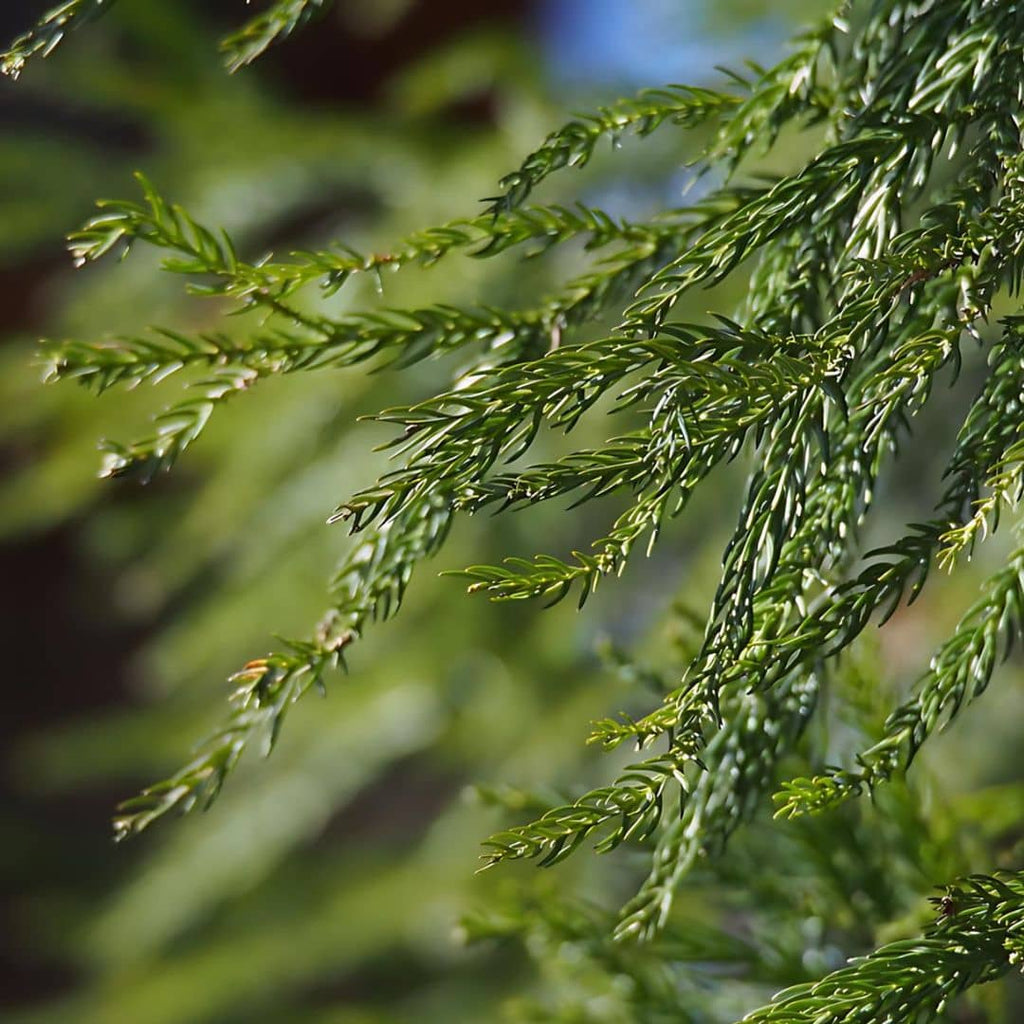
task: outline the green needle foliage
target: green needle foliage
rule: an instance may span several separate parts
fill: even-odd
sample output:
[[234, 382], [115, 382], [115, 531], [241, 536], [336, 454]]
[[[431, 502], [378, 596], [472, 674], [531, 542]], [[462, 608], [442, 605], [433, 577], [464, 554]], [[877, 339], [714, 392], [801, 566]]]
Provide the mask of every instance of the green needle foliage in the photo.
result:
[[44, 15], [32, 29], [15, 39], [0, 58], [0, 72], [17, 79], [28, 60], [38, 56], [45, 57], [59, 45], [67, 33], [77, 28], [87, 20], [98, 16], [111, 7], [115, 0], [69, 0]]
[[1005, 876], [973, 876], [950, 888], [946, 896], [934, 899], [942, 915], [923, 937], [891, 943], [814, 983], [790, 989], [780, 994], [772, 1004], [743, 1018], [747, 1022], [786, 1022], [796, 1020], [823, 1022], [891, 1020], [912, 1022], [932, 1020], [954, 996], [971, 987], [1001, 976], [1021, 961], [1021, 932], [1024, 925], [1024, 880], [1019, 873]]
[[[229, 70], [234, 71], [252, 62], [277, 41], [286, 38], [327, 6], [327, 0], [276, 0], [265, 10], [254, 16], [237, 30], [222, 39], [221, 50]], [[16, 78], [29, 59], [48, 56], [62, 41], [66, 34], [89, 20], [106, 13], [117, 0], [68, 0], [44, 15], [34, 27], [13, 41], [0, 60], [0, 72]]]
[[286, 38], [327, 6], [327, 0], [275, 0], [266, 10], [255, 16], [240, 28], [223, 39], [221, 49], [229, 69], [234, 71], [252, 62], [277, 41]]
[[[328, 610], [317, 627], [236, 672], [230, 716], [184, 768], [119, 807], [117, 837], [137, 834], [168, 812], [208, 806], [251, 743], [272, 747], [290, 710], [310, 689], [331, 687], [344, 652], [376, 622], [397, 614], [418, 565], [442, 551], [454, 523], [481, 510], [504, 514], [557, 499], [616, 510], [610, 526], [584, 551], [519, 555], [463, 570], [470, 589], [500, 601], [588, 599], [600, 582], [647, 556], [722, 468], [739, 460], [749, 473], [701, 638], [683, 670], [641, 714], [599, 721], [590, 738], [608, 752], [632, 743], [639, 755], [582, 796], [504, 801], [537, 813], [486, 840], [484, 867], [522, 858], [555, 865], [589, 842], [599, 851], [648, 847], [647, 876], [617, 919], [566, 904], [467, 927], [479, 938], [543, 935], [548, 943], [586, 941], [585, 959], [632, 977], [643, 1019], [687, 1019], [686, 996], [660, 966], [683, 960], [671, 923], [689, 874], [730, 857], [735, 838], [775, 799], [780, 817], [844, 813], [847, 799], [898, 787], [923, 745], [985, 691], [1024, 626], [1024, 556], [1020, 547], [989, 580], [911, 691], [844, 766], [823, 763], [809, 737], [870, 624], [884, 624], [922, 594], [938, 566], [954, 571], [1018, 504], [1024, 485], [1024, 317], [1017, 310], [1024, 273], [1024, 6], [1012, 0], [851, 1], [801, 37], [778, 66], [730, 77], [722, 91], [674, 86], [648, 90], [557, 129], [500, 184], [485, 213], [418, 232], [383, 253], [336, 247], [245, 260], [228, 233], [205, 226], [141, 177], [142, 202], [108, 202], [69, 242], [79, 266], [144, 244], [162, 251], [164, 269], [229, 313], [258, 312], [260, 324], [245, 336], [155, 328], [145, 337], [45, 343], [47, 378], [74, 379], [98, 392], [200, 371], [142, 441], [107, 442], [103, 474], [151, 480], [178, 460], [222, 406], [274, 375], [370, 366], [400, 371], [440, 356], [447, 378], [427, 396], [380, 412], [394, 466], [338, 505], [330, 521], [344, 523], [357, 540], [330, 580]], [[903, 938], [780, 995], [744, 1021], [931, 1021], [956, 997], [1018, 965], [1024, 932], [1024, 879], [994, 872], [951, 883], [923, 937]], [[323, 302], [364, 274], [376, 278], [466, 254], [483, 261], [512, 250], [526, 260], [574, 240], [595, 256], [589, 270], [524, 309], [450, 304], [329, 314]], [[524, 205], [552, 174], [590, 162], [599, 143], [656, 131], [689, 133], [704, 191], [693, 204], [629, 223], [590, 205]], [[900, 458], [920, 445], [937, 393], [964, 374], [976, 391], [951, 444], [930, 517], [865, 552], [870, 514]], [[223, 43], [232, 70], [248, 63], [327, 5], [295, 1], [273, 3]], [[3, 57], [11, 74], [105, 4], [77, 2], [55, 10]], [[745, 298], [704, 320], [679, 315], [693, 292], [740, 280]], [[600, 413], [625, 424], [607, 443], [574, 445], [545, 458], [551, 430], [575, 436]], [[780, 175], [757, 174], [759, 160], [795, 138], [812, 152], [802, 167]], [[706, 961], [758, 959], [724, 934], [703, 945]]]

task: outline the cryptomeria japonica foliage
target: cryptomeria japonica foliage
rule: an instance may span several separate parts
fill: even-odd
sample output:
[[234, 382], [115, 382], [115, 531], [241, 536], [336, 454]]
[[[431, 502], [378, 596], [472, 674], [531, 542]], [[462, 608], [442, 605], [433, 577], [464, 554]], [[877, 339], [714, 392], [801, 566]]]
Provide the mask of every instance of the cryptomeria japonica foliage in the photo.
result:
[[[800, 35], [778, 66], [731, 75], [722, 91], [673, 85], [648, 90], [558, 128], [501, 183], [483, 212], [417, 233], [379, 254], [339, 247], [247, 262], [224, 231], [199, 223], [140, 175], [141, 200], [108, 202], [69, 242], [79, 265], [144, 244], [164, 251], [163, 269], [233, 309], [263, 311], [263, 327], [241, 342], [227, 334], [161, 330], [114, 341], [45, 343], [46, 376], [102, 391], [202, 370], [141, 440], [106, 444], [104, 475], [148, 480], [172, 467], [221, 407], [273, 375], [388, 366], [399, 374], [438, 354], [458, 353], [458, 375], [433, 396], [379, 413], [393, 431], [394, 468], [341, 503], [330, 517], [360, 538], [329, 581], [329, 610], [309, 634], [239, 668], [225, 723], [181, 770], [120, 806], [114, 830], [126, 839], [168, 813], [209, 806], [249, 745], [272, 746], [295, 702], [329, 685], [348, 650], [374, 622], [397, 614], [413, 572], [442, 549], [455, 519], [485, 510], [504, 515], [554, 499], [576, 505], [616, 494], [623, 509], [603, 536], [565, 558], [545, 552], [463, 570], [470, 591], [499, 601], [585, 599], [632, 559], [658, 558], [657, 542], [718, 467], [739, 459], [750, 471], [702, 636], [684, 672], [642, 716], [596, 723], [591, 740], [608, 751], [632, 744], [637, 758], [603, 785], [497, 833], [485, 842], [484, 866], [525, 858], [550, 866], [591, 845], [603, 853], [626, 843], [646, 851], [648, 875], [617, 918], [540, 914], [549, 941], [589, 935], [599, 964], [671, 938], [673, 902], [688, 873], [723, 852], [732, 836], [767, 805], [781, 818], [845, 814], [839, 804], [900, 788], [922, 745], [984, 692], [1019, 635], [1024, 614], [1024, 547], [1009, 556], [863, 750], [792, 778], [785, 771], [820, 714], [824, 689], [838, 688], [854, 641], [919, 595], [937, 568], [955, 573], [1003, 517], [1013, 519], [1024, 478], [1024, 317], [1016, 311], [1024, 272], [1024, 153], [1021, 142], [1024, 6], [1010, 0], [881, 0], [844, 4], [826, 22]], [[748, 1015], [750, 1022], [932, 1020], [954, 996], [1010, 971], [1024, 950], [1024, 873], [1008, 869], [952, 882], [923, 938], [895, 940]], [[433, 264], [460, 250], [484, 259], [514, 248], [531, 256], [574, 239], [598, 255], [587, 272], [529, 308], [430, 306], [330, 316], [303, 312], [302, 294], [334, 294], [353, 278]], [[600, 145], [660, 133], [694, 133], [700, 198], [646, 221], [621, 221], [590, 205], [536, 205], [534, 193], [547, 177], [587, 163]], [[934, 392], [956, 378], [965, 359], [985, 366], [949, 452], [933, 514], [873, 551], [861, 543], [882, 474], [913, 443]], [[321, 0], [275, 2], [223, 43], [228, 66], [238, 69], [328, 5]], [[113, 0], [71, 0], [12, 45], [2, 65], [11, 75]], [[538, 436], [550, 427], [566, 432], [607, 407], [630, 426], [598, 447], [575, 447], [553, 461], [530, 461]], [[735, 276], [748, 281], [743, 302], [697, 324], [677, 318], [681, 299]], [[689, 1012], [685, 992], [649, 974], [633, 973], [641, 1019]], [[813, 154], [795, 174], [750, 176], [748, 165], [783, 139], [806, 138]], [[495, 922], [474, 925], [480, 934], [501, 934]]]

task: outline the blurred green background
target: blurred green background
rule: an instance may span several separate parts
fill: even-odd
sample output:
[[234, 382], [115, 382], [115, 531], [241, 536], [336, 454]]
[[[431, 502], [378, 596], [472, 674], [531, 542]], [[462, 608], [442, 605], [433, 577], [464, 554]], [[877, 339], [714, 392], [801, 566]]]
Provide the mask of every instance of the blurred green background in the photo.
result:
[[[133, 196], [135, 168], [204, 223], [226, 226], [248, 257], [340, 241], [374, 251], [418, 228], [474, 213], [495, 182], [570, 114], [645, 84], [718, 81], [713, 64], [773, 60], [795, 21], [823, 5], [522, 0], [350, 0], [250, 69], [227, 77], [215, 41], [249, 12], [240, 0], [127, 0], [14, 82], [0, 81], [0, 563], [4, 689], [0, 867], [5, 887], [0, 1012], [6, 1020], [95, 1022], [658, 1020], [636, 997], [652, 961], [616, 962], [539, 913], [539, 928], [500, 927], [501, 907], [552, 906], [577, 892], [614, 911], [644, 870], [635, 851], [598, 859], [584, 851], [551, 873], [525, 865], [474, 876], [481, 841], [516, 811], [609, 777], [619, 761], [583, 746], [591, 719], [656, 703], [657, 688], [611, 670], [601, 651], [620, 644], [672, 677], [693, 638], [689, 612], [703, 610], [737, 506], [743, 466], [715, 481], [648, 560], [607, 584], [585, 608], [487, 604], [434, 572], [526, 553], [584, 548], [613, 514], [607, 503], [462, 522], [437, 564], [418, 575], [401, 615], [361, 640], [324, 701], [311, 696], [293, 712], [272, 759], [247, 757], [214, 808], [114, 847], [107, 822], [114, 803], [173, 769], [223, 714], [228, 674], [285, 635], [304, 635], [323, 611], [326, 577], [351, 540], [324, 521], [339, 501], [372, 480], [385, 462], [372, 448], [391, 435], [358, 417], [431, 393], [458, 363], [433, 360], [404, 373], [325, 372], [274, 380], [224, 409], [172, 473], [146, 486], [97, 480], [99, 439], [136, 437], [169, 397], [151, 386], [104, 396], [42, 385], [33, 347], [38, 336], [100, 338], [159, 324], [191, 330], [223, 326], [218, 302], [187, 297], [150, 252], [74, 272], [60, 239], [89, 216], [95, 198]], [[716, 878], [717, 904], [705, 876], [682, 905], [691, 933], [737, 913], [744, 892], [765, 910], [798, 906], [792, 933], [761, 931], [777, 959], [709, 986], [683, 967], [669, 979], [668, 1002], [695, 987], [721, 1020], [873, 944], [885, 922], [920, 913], [920, 897], [949, 875], [1016, 855], [1023, 708], [1017, 664], [939, 750], [914, 792], [891, 797], [885, 834], [868, 808], [837, 822], [754, 828]], [[570, 245], [537, 260], [452, 258], [436, 268], [349, 286], [321, 311], [448, 301], [526, 307], [593, 258]], [[679, 202], [694, 141], [667, 130], [550, 182], [543, 202], [595, 201], [618, 215], [642, 216]], [[865, 708], [855, 727], [869, 731], [970, 600], [962, 585], [936, 578], [930, 594], [862, 648]], [[962, 403], [972, 386], [970, 366], [961, 385], [939, 401], [908, 467], [891, 481], [874, 532], [884, 538], [927, 509], [948, 440], [941, 403]], [[49, 4], [5, 3], [1, 35], [10, 39]], [[758, 874], [760, 858], [789, 858], [785, 883]], [[765, 166], [793, 167], [812, 144], [797, 141]], [[700, 301], [726, 310], [739, 299], [736, 285]], [[839, 846], [828, 884], [813, 856]], [[583, 427], [594, 444], [612, 431], [598, 421]], [[979, 566], [999, 564], [998, 537]], [[473, 929], [497, 937], [467, 947]], [[542, 438], [539, 459], [558, 448]]]

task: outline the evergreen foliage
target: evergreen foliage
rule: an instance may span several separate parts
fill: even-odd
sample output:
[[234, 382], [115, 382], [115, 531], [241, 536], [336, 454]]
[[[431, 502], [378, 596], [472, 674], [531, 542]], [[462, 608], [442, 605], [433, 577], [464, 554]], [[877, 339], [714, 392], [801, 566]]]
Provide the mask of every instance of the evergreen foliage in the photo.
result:
[[[119, 808], [114, 830], [120, 839], [142, 831], [168, 812], [210, 806], [245, 749], [275, 743], [288, 713], [312, 689], [332, 688], [346, 652], [375, 622], [396, 615], [415, 571], [442, 550], [454, 523], [479, 511], [505, 515], [555, 499], [572, 506], [614, 498], [620, 511], [591, 548], [566, 555], [512, 556], [460, 572], [470, 588], [501, 602], [574, 596], [581, 607], [604, 580], [648, 555], [711, 477], [736, 460], [750, 468], [735, 527], [700, 639], [680, 679], [654, 679], [663, 699], [638, 717], [607, 718], [594, 726], [590, 741], [607, 751], [633, 745], [638, 753], [611, 780], [576, 796], [481, 791], [495, 805], [536, 812], [484, 843], [483, 867], [532, 859], [549, 866], [571, 857], [588, 841], [601, 853], [621, 846], [648, 848], [647, 876], [618, 916], [555, 897], [466, 920], [467, 935], [550, 947], [578, 943], [582, 962], [631, 980], [629, 1020], [704, 1020], [700, 1013], [730, 1013], [706, 989], [678, 980], [690, 962], [744, 965], [749, 977], [773, 985], [794, 976], [774, 967], [764, 934], [747, 942], [723, 929], [688, 935], [676, 904], [688, 876], [723, 864], [716, 885], [754, 888], [776, 884], [764, 907], [784, 904], [783, 883], [756, 879], [758, 844], [793, 843], [805, 858], [823, 857], [844, 827], [864, 848], [923, 846], [926, 834], [905, 775], [921, 748], [983, 692], [1013, 650], [1024, 616], [1024, 549], [1018, 548], [984, 585], [909, 695], [879, 721], [858, 707], [860, 639], [871, 624], [883, 624], [930, 586], [936, 567], [957, 571], [1002, 519], [1016, 511], [1024, 484], [1024, 317], [1017, 310], [1024, 275], [1024, 8], [1013, 0], [872, 0], [845, 4], [825, 22], [799, 36], [789, 56], [772, 68], [729, 77], [722, 91], [677, 86], [651, 90], [566, 124], [503, 179], [484, 213], [414, 234], [385, 252], [361, 253], [344, 246], [246, 260], [228, 233], [204, 225], [141, 177], [141, 202], [107, 202], [69, 241], [79, 266], [145, 243], [163, 253], [163, 269], [184, 279], [190, 292], [226, 304], [228, 312], [257, 311], [260, 326], [242, 340], [225, 331], [188, 332], [155, 327], [148, 335], [93, 341], [45, 342], [46, 377], [76, 380], [97, 392], [187, 375], [185, 393], [157, 417], [149, 437], [105, 444], [103, 475], [153, 480], [198, 441], [212, 415], [268, 377], [370, 366], [401, 372], [429, 358], [457, 355], [457, 369], [436, 393], [396, 406], [376, 416], [392, 429], [393, 468], [337, 505], [331, 518], [357, 537], [330, 580], [327, 613], [305, 638], [290, 639], [232, 675], [232, 710], [194, 759]], [[960, 994], [1018, 968], [1024, 935], [1024, 874], [989, 870], [951, 879], [921, 937], [904, 937], [785, 990], [742, 1019], [778, 1022], [933, 1020]], [[386, 275], [467, 253], [482, 261], [512, 250], [532, 259], [565, 242], [602, 252], [585, 272], [527, 309], [437, 304], [331, 315], [321, 301], [368, 274], [381, 285]], [[701, 148], [697, 163], [703, 194], [648, 221], [623, 221], [592, 205], [525, 205], [550, 175], [589, 162], [599, 143], [656, 131], [689, 131]], [[900, 453], [912, 452], [940, 387], [964, 374], [979, 383], [950, 449], [931, 518], [864, 552], [869, 515]], [[274, 2], [223, 43], [228, 65], [235, 70], [299, 27], [326, 5], [320, 0]], [[108, 4], [71, 2], [50, 13], [2, 58], [8, 74]], [[863, 745], [835, 766], [814, 738], [815, 722], [828, 721], [828, 693], [847, 703]], [[570, 434], [607, 412], [627, 425], [604, 444], [571, 446], [554, 458], [532, 455], [550, 430]], [[750, 275], [740, 308], [685, 320], [676, 307], [697, 290]], [[781, 140], [808, 139], [815, 153], [797, 171], [772, 177], [751, 172]], [[561, 1010], [523, 1007], [523, 1019], [592, 1019]], [[774, 798], [777, 815], [793, 823], [750, 825]], [[877, 798], [877, 811], [840, 806], [860, 794]], [[627, 654], [619, 670], [634, 679], [651, 679]], [[830, 912], [850, 896], [830, 893]]]

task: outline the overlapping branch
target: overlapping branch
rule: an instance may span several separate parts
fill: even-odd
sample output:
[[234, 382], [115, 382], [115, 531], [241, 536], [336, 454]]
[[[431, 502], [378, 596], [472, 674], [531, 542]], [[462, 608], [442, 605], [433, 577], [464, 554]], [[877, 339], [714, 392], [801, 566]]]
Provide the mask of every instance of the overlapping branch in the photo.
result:
[[867, 956], [856, 959], [820, 980], [784, 990], [769, 1004], [743, 1017], [743, 1024], [836, 1024], [852, 1021], [928, 1021], [955, 997], [973, 986], [994, 980], [1021, 963], [1024, 922], [1024, 875], [1016, 873], [993, 876], [974, 875], [949, 888], [946, 896], [933, 900], [941, 910], [937, 919], [922, 937], [888, 943]]

